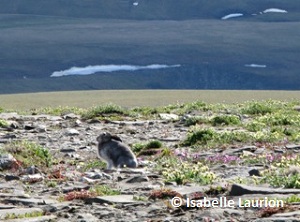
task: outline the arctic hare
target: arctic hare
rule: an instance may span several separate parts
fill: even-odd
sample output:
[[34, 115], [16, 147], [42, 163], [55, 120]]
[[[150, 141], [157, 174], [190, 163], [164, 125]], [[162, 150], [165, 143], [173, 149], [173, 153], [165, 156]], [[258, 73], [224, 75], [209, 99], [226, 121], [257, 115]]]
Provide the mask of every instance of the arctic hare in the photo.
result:
[[134, 154], [129, 147], [130, 146], [125, 145], [119, 137], [112, 135], [111, 134], [107, 132], [103, 132], [97, 137], [98, 145], [98, 156], [102, 159], [107, 162], [107, 169], [112, 169], [112, 167], [117, 168], [121, 167], [125, 167], [136, 168], [138, 164], [137, 165], [137, 160]]

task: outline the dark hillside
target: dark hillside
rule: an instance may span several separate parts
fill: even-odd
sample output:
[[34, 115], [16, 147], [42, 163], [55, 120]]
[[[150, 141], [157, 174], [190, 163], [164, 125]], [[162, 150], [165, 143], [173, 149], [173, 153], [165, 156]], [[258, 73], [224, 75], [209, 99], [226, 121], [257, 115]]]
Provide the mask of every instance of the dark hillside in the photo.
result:
[[[298, 0], [291, 0], [287, 1], [277, 0], [198, 0], [113, 0], [67, 0], [25, 0], [0, 0], [0, 13], [19, 14], [45, 15], [69, 17], [75, 17], [117, 19], [153, 19], [157, 20], [166, 19], [171, 20], [198, 19], [217, 19], [227, 14], [238, 12], [250, 15], [253, 13], [258, 13], [268, 8], [283, 8], [292, 13], [299, 13], [300, 5]], [[133, 5], [136, 2], [138, 6]]]
[[[300, 5], [297, 0], [282, 1], [276, 0], [217, 0], [210, 1], [198, 0], [175, 1], [171, 0], [138, 0], [134, 1], [124, 0], [80, 1], [46, 0], [0, 0], [0, 93], [7, 93], [66, 90], [159, 88], [194, 89], [275, 89], [298, 90], [300, 85], [299, 72], [300, 45], [299, 41], [300, 31]], [[146, 66], [152, 64], [182, 65], [180, 67], [166, 69], [110, 72], [83, 76], [73, 76], [50, 78], [51, 74], [56, 71], [66, 70], [72, 67], [83, 67], [109, 64]], [[285, 9], [288, 13], [259, 13], [269, 8]], [[220, 18], [231, 13], [244, 13], [242, 17], [224, 20]]]

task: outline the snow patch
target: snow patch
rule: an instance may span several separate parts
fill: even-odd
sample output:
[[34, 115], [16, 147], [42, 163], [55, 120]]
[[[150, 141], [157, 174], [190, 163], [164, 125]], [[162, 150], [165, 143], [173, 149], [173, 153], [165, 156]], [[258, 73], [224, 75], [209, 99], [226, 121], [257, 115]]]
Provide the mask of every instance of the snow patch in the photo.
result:
[[134, 6], [138, 6], [140, 4], [138, 2], [134, 2], [133, 4]]
[[245, 67], [258, 68], [266, 68], [267, 66], [266, 65], [256, 64], [245, 64]]
[[273, 13], [271, 12], [276, 13], [287, 13], [287, 11], [282, 9], [274, 8], [271, 8], [264, 10], [263, 13]]
[[69, 69], [60, 71], [56, 71], [51, 74], [50, 77], [58, 77], [72, 75], [88, 75], [93, 74], [99, 72], [104, 72], [125, 71], [133, 71], [145, 69], [155, 69], [174, 68], [182, 66], [178, 64], [174, 65], [156, 64], [152, 64], [150, 65], [145, 66], [129, 65], [100, 65], [81, 67], [72, 67]]
[[223, 20], [230, 19], [231, 18], [240, 17], [244, 15], [241, 13], [233, 13], [228, 15], [227, 15], [221, 18]]

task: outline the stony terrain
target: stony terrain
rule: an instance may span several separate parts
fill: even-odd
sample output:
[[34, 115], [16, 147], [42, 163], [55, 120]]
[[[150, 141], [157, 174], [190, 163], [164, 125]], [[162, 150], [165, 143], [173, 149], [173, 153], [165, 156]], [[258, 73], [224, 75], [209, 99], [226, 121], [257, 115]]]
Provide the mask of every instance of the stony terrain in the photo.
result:
[[[80, 115], [72, 113], [57, 115], [34, 113], [29, 114], [7, 113], [0, 113], [0, 123], [3, 122], [0, 132], [0, 166], [2, 170], [0, 174], [0, 221], [85, 221], [89, 222], [94, 221], [300, 221], [299, 196], [300, 190], [297, 181], [290, 186], [272, 186], [271, 181], [254, 183], [251, 176], [257, 180], [264, 178], [263, 171], [274, 167], [271, 160], [266, 162], [268, 156], [273, 158], [279, 154], [282, 161], [284, 155], [290, 155], [292, 163], [285, 168], [294, 167], [293, 172], [284, 174], [289, 179], [298, 174], [298, 153], [300, 145], [297, 139], [286, 141], [279, 139], [272, 142], [260, 142], [254, 141], [242, 142], [236, 141], [222, 145], [214, 145], [208, 150], [205, 144], [199, 145], [202, 149], [194, 150], [194, 145], [181, 145], [185, 141], [192, 129], [186, 120], [195, 117], [210, 119], [216, 115], [213, 110], [201, 109], [179, 114], [158, 113], [148, 118], [142, 116], [134, 118], [126, 116], [119, 118], [106, 118], [110, 115], [102, 115], [102, 118], [84, 118]], [[96, 138], [103, 130], [119, 136], [125, 143], [130, 145], [138, 156], [139, 165], [138, 169], [127, 169], [107, 171], [104, 164], [96, 157]], [[212, 176], [208, 177], [209, 183], [193, 180], [179, 180], [173, 181], [162, 172], [169, 167], [164, 162], [168, 156], [179, 159], [182, 164], [194, 164], [196, 170], [199, 162], [208, 166]], [[202, 200], [205, 196], [210, 202], [225, 197], [235, 203], [233, 207], [187, 207], [185, 199]], [[274, 200], [281, 199], [285, 201], [283, 207], [242, 207], [238, 204], [239, 197], [247, 201], [267, 198]], [[221, 124], [212, 128], [221, 131], [243, 131], [241, 125]], [[159, 149], [137, 150], [138, 144], [146, 144], [152, 141], [160, 141], [162, 145]], [[41, 148], [33, 148], [37, 153], [26, 153], [30, 155], [40, 156], [42, 160], [37, 159], [26, 162], [29, 158], [23, 152], [35, 143]], [[242, 124], [267, 115], [245, 115], [236, 115]], [[182, 198], [182, 206], [175, 208], [170, 201], [174, 196]], [[221, 108], [216, 112], [223, 115], [233, 115], [230, 110]], [[211, 128], [208, 122], [197, 122], [195, 127]], [[297, 108], [293, 108], [292, 112], [297, 118]], [[284, 125], [287, 129], [298, 122]], [[51, 163], [46, 161], [51, 155]], [[170, 170], [175, 172], [176, 168]]]

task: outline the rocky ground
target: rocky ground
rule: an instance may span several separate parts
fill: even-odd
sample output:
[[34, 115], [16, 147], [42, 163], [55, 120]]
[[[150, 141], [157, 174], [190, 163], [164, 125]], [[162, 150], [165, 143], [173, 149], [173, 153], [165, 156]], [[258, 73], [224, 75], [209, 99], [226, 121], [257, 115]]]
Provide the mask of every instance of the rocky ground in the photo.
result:
[[[127, 169], [107, 171], [97, 157], [96, 152], [96, 138], [100, 132], [107, 131], [119, 136], [125, 143], [130, 145], [146, 143], [153, 140], [158, 140], [174, 154], [179, 158], [184, 152], [178, 153], [174, 150], [191, 149], [187, 147], [177, 148], [187, 136], [189, 129], [181, 120], [182, 116], [162, 114], [156, 119], [150, 119], [109, 121], [101, 120], [84, 120], [78, 115], [70, 113], [62, 116], [44, 115], [22, 115], [15, 113], [0, 113], [0, 119], [7, 122], [10, 126], [0, 128], [0, 150], [7, 150], [11, 152], [0, 152], [0, 165], [2, 169], [0, 176], [0, 219], [4, 221], [78, 221], [82, 222], [103, 221], [300, 221], [300, 210], [297, 201], [290, 203], [284, 202], [284, 206], [259, 206], [245, 206], [248, 200], [262, 200], [266, 198], [274, 200], [295, 197], [300, 193], [300, 189], [288, 188], [276, 188], [263, 184], [242, 183], [252, 175], [260, 176], [260, 172], [271, 166], [261, 163], [253, 162], [233, 164], [229, 161], [216, 161], [208, 167], [217, 176], [211, 185], [191, 182], [177, 184], [173, 181], [166, 181], [160, 170], [157, 170], [157, 162], [162, 151], [138, 155], [139, 167], [136, 169]], [[276, 154], [292, 153], [297, 155], [300, 147], [297, 143], [279, 143], [272, 149], [267, 149], [265, 144], [246, 143], [217, 149], [204, 150], [198, 153], [199, 158], [206, 159], [216, 156], [229, 157], [238, 157], [245, 155], [255, 159], [263, 153]], [[32, 163], [25, 167], [17, 157], [22, 148], [22, 141], [38, 144], [50, 151], [52, 158], [52, 163], [47, 166]], [[171, 201], [173, 197], [180, 197], [181, 207], [174, 207]], [[189, 200], [195, 200], [204, 205], [197, 207], [191, 207]], [[96, 187], [107, 187], [102, 196]], [[213, 200], [217, 201], [215, 207], [211, 206]], [[223, 205], [219, 202], [223, 199]]]

